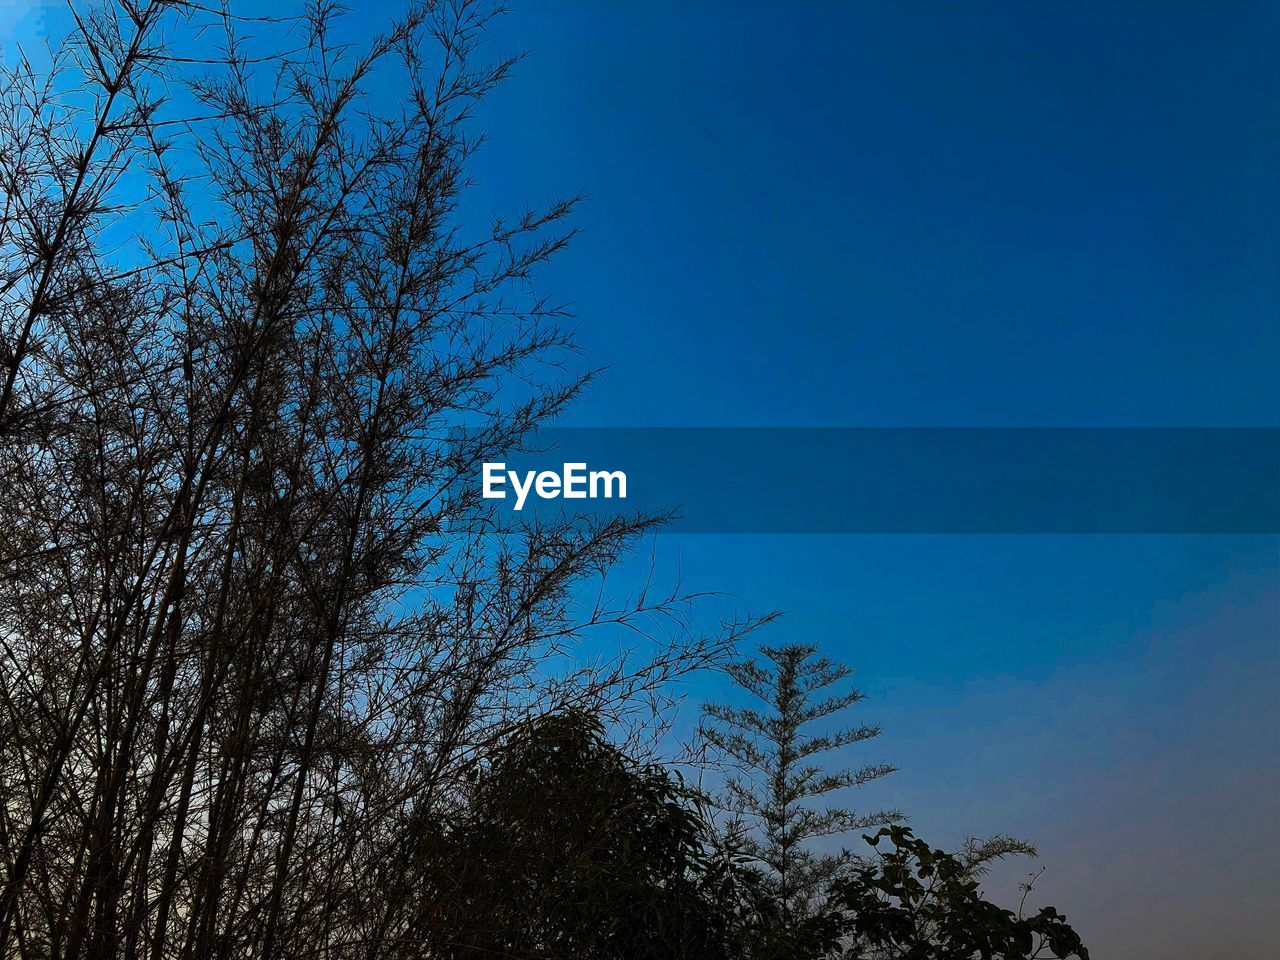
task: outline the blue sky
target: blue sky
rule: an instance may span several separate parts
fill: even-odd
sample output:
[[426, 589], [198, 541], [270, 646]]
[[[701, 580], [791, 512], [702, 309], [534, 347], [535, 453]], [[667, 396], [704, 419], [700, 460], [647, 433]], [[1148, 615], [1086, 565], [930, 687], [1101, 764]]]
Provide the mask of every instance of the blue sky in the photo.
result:
[[515, 2], [496, 39], [501, 49], [528, 49], [531, 56], [482, 117], [494, 140], [478, 166], [482, 202], [496, 208], [580, 189], [591, 198], [579, 215], [584, 241], [547, 273], [549, 284], [578, 305], [584, 346], [613, 369], [599, 394], [576, 412], [581, 422], [803, 424], [1252, 424], [1275, 422], [1262, 399], [1280, 349], [1276, 155], [1280, 132], [1276, 111], [1278, 8], [1203, 4], [802, 4], [790, 11], [765, 3], [657, 5]]
[[[568, 422], [592, 425], [1277, 425], [1275, 385], [1280, 346], [1280, 7], [1262, 4], [723, 4], [513, 3], [495, 43], [532, 54], [480, 117], [493, 139], [477, 166], [477, 205], [486, 211], [582, 190], [581, 239], [543, 275], [548, 287], [574, 303], [587, 358], [610, 369]], [[1266, 923], [1280, 896], [1273, 865], [1280, 852], [1280, 551], [1275, 537], [688, 537], [661, 539], [658, 560], [692, 587], [726, 590], [724, 606], [787, 612], [762, 640], [813, 640], [856, 666], [884, 735], [866, 759], [890, 759], [902, 769], [857, 802], [900, 805], [937, 843], [1004, 830], [1037, 840], [1047, 867], [1038, 895], [1070, 913], [1099, 955], [1144, 960], [1265, 957], [1272, 947]], [[1025, 869], [1021, 864], [991, 880], [1006, 893]]]
[[[565, 423], [602, 426], [731, 425], [1279, 425], [1275, 392], [1280, 322], [1280, 5], [1265, 3], [646, 3], [513, 0], [494, 32], [494, 50], [531, 54], [476, 116], [491, 140], [475, 162], [476, 187], [462, 212], [479, 217], [582, 191], [578, 241], [543, 272], [541, 286], [573, 304], [586, 363], [609, 369]], [[782, 609], [787, 615], [760, 639], [815, 641], [854, 666], [885, 734], [867, 755], [902, 768], [856, 802], [900, 805], [935, 843], [1005, 831], [1039, 841], [1047, 868], [1037, 890], [1071, 916], [1099, 957], [1151, 960], [1264, 957], [1273, 946], [1269, 922], [1280, 896], [1274, 865], [1280, 853], [1280, 545], [1275, 537], [1177, 536], [754, 537], [663, 536], [655, 547], [660, 576], [726, 594], [705, 611]], [[649, 557], [618, 572], [618, 590], [631, 586]], [[1022, 867], [992, 878], [1007, 893]], [[695, 697], [724, 692], [709, 681], [690, 689]]]

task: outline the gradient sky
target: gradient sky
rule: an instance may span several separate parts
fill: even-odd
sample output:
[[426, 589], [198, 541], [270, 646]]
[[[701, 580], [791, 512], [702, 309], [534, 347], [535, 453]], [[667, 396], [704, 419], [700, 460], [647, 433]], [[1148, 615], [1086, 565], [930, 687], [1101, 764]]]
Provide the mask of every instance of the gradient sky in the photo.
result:
[[[551, 288], [574, 302], [588, 357], [611, 368], [570, 422], [598, 425], [1276, 425], [1280, 322], [1280, 4], [663, 4], [513, 2], [496, 43], [532, 54], [480, 118], [494, 139], [478, 165], [480, 203], [496, 209], [582, 190], [581, 239], [545, 274]], [[1046, 870], [1036, 890], [1075, 919], [1097, 956], [1135, 960], [1263, 959], [1275, 948], [1270, 922], [1280, 897], [1280, 545], [1274, 537], [692, 537], [662, 538], [657, 557], [692, 587], [727, 591], [726, 607], [787, 612], [762, 640], [814, 640], [855, 666], [885, 733], [865, 759], [890, 759], [902, 769], [856, 802], [900, 805], [924, 835], [946, 844], [970, 834], [1011, 832], [1038, 841]], [[1020, 864], [991, 878], [994, 892], [1007, 895], [1028, 866]]]
[[[494, 33], [494, 50], [532, 54], [477, 115], [489, 136], [464, 213], [484, 216], [581, 190], [580, 239], [543, 274], [543, 286], [574, 304], [587, 361], [610, 370], [565, 422], [589, 425], [1280, 425], [1276, 396], [1280, 322], [1280, 3], [655, 3], [514, 1]], [[902, 768], [856, 802], [899, 805], [934, 843], [1005, 831], [1038, 841], [1046, 868], [1037, 897], [1066, 911], [1102, 960], [1250, 960], [1274, 955], [1271, 921], [1280, 899], [1280, 545], [1275, 537], [766, 537], [662, 536], [655, 548], [660, 575], [727, 594], [705, 611], [784, 609], [762, 641], [814, 640], [854, 666], [885, 735], [865, 755]], [[1019, 865], [991, 880], [1004, 895], [1028, 867]], [[635, 582], [640, 563], [619, 571], [618, 590]], [[724, 692], [703, 682], [694, 697]]]

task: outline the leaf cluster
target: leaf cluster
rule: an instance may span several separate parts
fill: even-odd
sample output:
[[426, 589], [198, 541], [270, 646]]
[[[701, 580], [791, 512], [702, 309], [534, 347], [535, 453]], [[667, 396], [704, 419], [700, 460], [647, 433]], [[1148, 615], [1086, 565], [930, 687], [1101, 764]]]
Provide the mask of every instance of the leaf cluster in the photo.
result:
[[1031, 960], [1042, 957], [1089, 959], [1089, 952], [1065, 916], [1049, 906], [1026, 918], [983, 898], [973, 867], [963, 858], [932, 847], [903, 826], [889, 826], [865, 838], [876, 857], [838, 887], [833, 903], [848, 918], [843, 930], [845, 955], [902, 960]]

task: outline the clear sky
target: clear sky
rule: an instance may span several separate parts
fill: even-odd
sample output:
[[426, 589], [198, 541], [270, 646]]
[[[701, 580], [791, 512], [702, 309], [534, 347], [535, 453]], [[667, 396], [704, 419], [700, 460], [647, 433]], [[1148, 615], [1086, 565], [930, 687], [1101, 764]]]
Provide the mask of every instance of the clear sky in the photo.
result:
[[[493, 37], [495, 51], [529, 50], [530, 56], [476, 117], [491, 140], [476, 162], [477, 187], [463, 212], [484, 216], [581, 190], [580, 239], [543, 273], [543, 286], [574, 304], [587, 361], [610, 369], [566, 422], [587, 425], [1280, 425], [1276, 396], [1280, 321], [1280, 3], [759, 3], [512, 0]], [[756, 537], [660, 537], [659, 572], [729, 595], [717, 608], [787, 611], [762, 641], [813, 640], [855, 666], [884, 734], [867, 756], [902, 768], [860, 799], [867, 805], [898, 804], [935, 843], [1003, 831], [1039, 841], [1046, 867], [1038, 899], [1062, 907], [1103, 960], [1252, 960], [1274, 955], [1273, 918], [1280, 892], [1280, 545], [1274, 537], [1176, 536]]]
[[[581, 239], [546, 274], [552, 289], [575, 303], [588, 356], [611, 369], [570, 420], [595, 425], [1277, 425], [1280, 295], [1280, 5], [1204, 3], [513, 3], [496, 43], [532, 54], [480, 118], [494, 139], [476, 168], [485, 210], [582, 190]], [[1280, 898], [1280, 547], [1274, 537], [696, 537], [664, 538], [657, 554], [692, 587], [725, 590], [739, 607], [787, 611], [762, 640], [813, 640], [855, 665], [885, 734], [866, 759], [890, 759], [902, 769], [862, 801], [897, 804], [937, 843], [1004, 830], [1038, 841], [1046, 868], [1039, 897], [1069, 912], [1099, 956], [1132, 960], [1248, 960], [1273, 955], [1271, 920]], [[1024, 867], [992, 879], [1006, 892]]]

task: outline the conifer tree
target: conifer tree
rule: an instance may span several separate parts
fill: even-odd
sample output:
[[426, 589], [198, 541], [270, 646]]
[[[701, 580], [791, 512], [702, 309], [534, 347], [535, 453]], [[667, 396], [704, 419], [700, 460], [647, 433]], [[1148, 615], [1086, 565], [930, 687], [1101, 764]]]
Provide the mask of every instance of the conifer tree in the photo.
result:
[[763, 864], [785, 924], [811, 913], [820, 904], [826, 887], [850, 858], [847, 853], [823, 853], [813, 849], [811, 842], [850, 831], [893, 823], [903, 818], [897, 811], [858, 812], [842, 806], [825, 804], [828, 796], [877, 780], [895, 769], [883, 762], [848, 768], [823, 763], [839, 752], [880, 735], [878, 724], [840, 725], [836, 718], [866, 697], [859, 689], [841, 688], [853, 669], [820, 655], [813, 645], [791, 644], [780, 647], [760, 647], [761, 658], [738, 661], [728, 668], [734, 682], [761, 703], [762, 707], [706, 706], [702, 734], [709, 745], [727, 757], [737, 772], [726, 779], [720, 805], [735, 818], [730, 829], [742, 833], [740, 841], [746, 853]]

